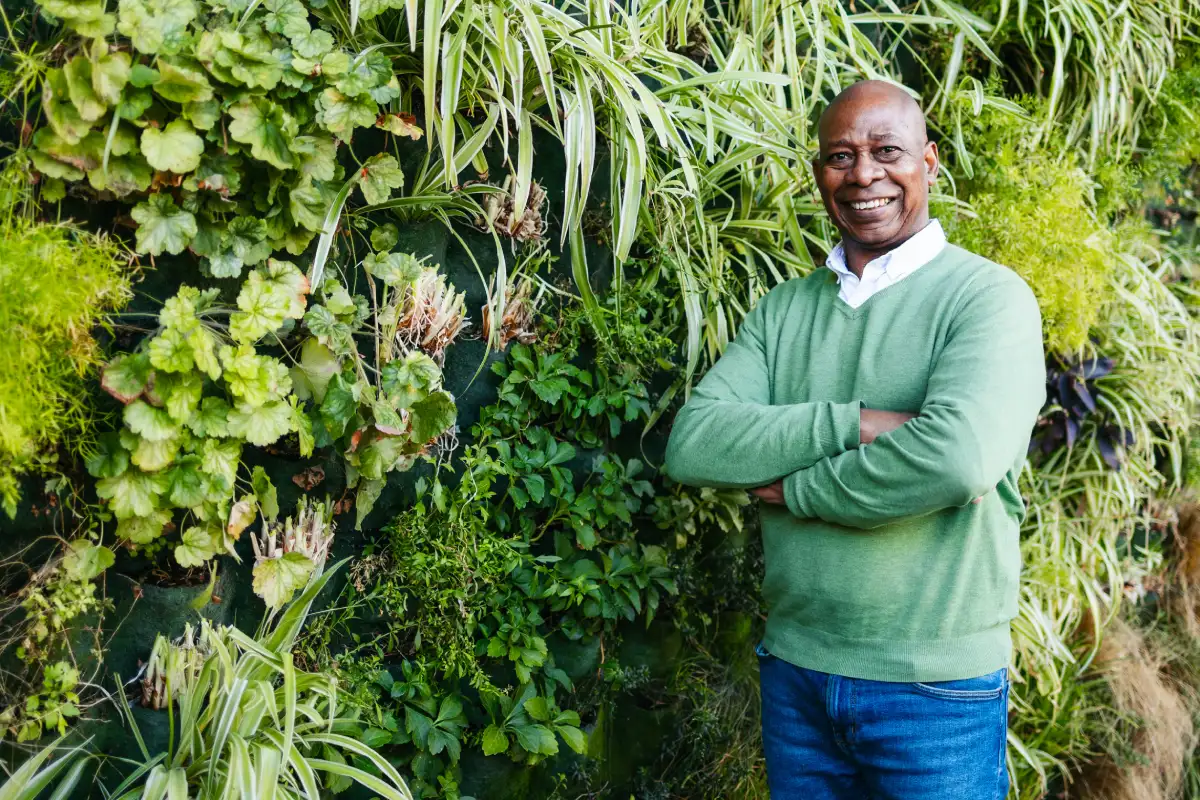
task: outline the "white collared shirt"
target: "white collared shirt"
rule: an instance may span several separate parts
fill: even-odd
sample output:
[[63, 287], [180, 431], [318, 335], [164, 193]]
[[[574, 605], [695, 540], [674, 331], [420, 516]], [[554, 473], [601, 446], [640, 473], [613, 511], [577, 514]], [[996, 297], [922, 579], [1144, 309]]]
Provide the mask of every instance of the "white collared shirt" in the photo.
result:
[[867, 263], [860, 278], [849, 269], [846, 263], [843, 244], [839, 243], [828, 256], [826, 266], [837, 275], [839, 284], [839, 298], [852, 308], [858, 308], [876, 293], [899, 282], [933, 259], [945, 248], [947, 241], [944, 231], [938, 220], [933, 219], [919, 232], [891, 251]]

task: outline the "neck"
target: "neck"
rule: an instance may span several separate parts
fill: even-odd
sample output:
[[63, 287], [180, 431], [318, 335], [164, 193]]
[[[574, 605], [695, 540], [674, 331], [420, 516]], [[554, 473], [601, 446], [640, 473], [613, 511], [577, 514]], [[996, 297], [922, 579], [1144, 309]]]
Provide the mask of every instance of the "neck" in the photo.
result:
[[872, 261], [898, 248], [926, 227], [930, 221], [927, 215], [920, 224], [906, 232], [903, 236], [881, 245], [875, 246], [866, 245], [847, 236], [843, 235], [843, 250], [845, 255], [847, 268], [857, 276], [861, 278], [866, 265]]

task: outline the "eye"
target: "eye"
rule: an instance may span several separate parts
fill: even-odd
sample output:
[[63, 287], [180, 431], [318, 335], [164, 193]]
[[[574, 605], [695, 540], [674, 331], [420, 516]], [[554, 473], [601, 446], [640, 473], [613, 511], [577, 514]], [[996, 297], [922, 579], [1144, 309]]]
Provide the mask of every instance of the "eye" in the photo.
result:
[[877, 150], [877, 153], [882, 156], [889, 157], [896, 157], [901, 151], [900, 147], [889, 145], [885, 145]]
[[850, 154], [845, 152], [837, 152], [830, 154], [827, 158], [828, 163], [844, 163], [850, 159]]

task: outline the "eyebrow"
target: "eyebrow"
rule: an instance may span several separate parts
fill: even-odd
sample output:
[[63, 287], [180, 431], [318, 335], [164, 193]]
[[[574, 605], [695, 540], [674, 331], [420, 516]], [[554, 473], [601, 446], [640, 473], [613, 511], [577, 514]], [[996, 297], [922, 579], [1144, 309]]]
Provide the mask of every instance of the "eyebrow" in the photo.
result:
[[[902, 138], [897, 134], [890, 131], [883, 132], [871, 132], [867, 137], [876, 142], [888, 140], [899, 140]], [[852, 147], [854, 142], [844, 139], [839, 139], [831, 142], [825, 143], [824, 147]]]

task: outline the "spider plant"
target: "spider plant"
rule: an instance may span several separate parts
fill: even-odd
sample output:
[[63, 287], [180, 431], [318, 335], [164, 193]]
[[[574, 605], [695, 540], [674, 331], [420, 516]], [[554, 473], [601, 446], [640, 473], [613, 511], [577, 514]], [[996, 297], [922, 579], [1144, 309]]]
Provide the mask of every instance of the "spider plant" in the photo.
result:
[[[146, 797], [253, 798], [288, 797], [315, 800], [323, 795], [318, 776], [323, 774], [325, 787], [337, 790], [356, 783], [386, 800], [412, 800], [405, 781], [388, 761], [356, 737], [357, 723], [339, 714], [337, 679], [328, 674], [303, 672], [293, 665], [292, 648], [314, 599], [340, 564], [322, 574], [318, 566], [305, 591], [270, 624], [266, 624], [254, 638], [233, 627], [213, 627], [205, 620], [198, 633], [176, 644], [160, 639], [155, 648], [167, 668], [152, 676], [163, 683], [148, 693], [162, 698], [169, 718], [170, 735], [166, 751], [150, 754], [122, 691], [118, 702], [142, 753], [142, 760], [108, 796], [116, 798]], [[369, 766], [371, 771], [349, 762], [349, 758]]]

